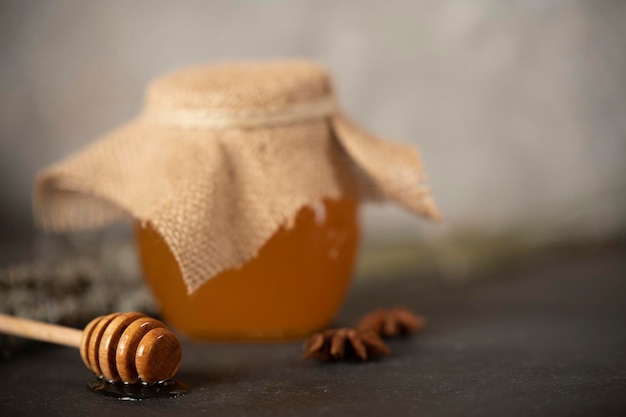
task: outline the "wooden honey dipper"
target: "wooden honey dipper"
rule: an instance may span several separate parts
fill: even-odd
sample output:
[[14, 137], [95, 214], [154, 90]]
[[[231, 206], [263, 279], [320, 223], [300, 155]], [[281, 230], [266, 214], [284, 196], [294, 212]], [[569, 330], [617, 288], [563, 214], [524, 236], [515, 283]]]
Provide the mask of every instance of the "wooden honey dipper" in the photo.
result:
[[182, 348], [176, 336], [168, 330], [162, 322], [140, 313], [131, 312], [127, 313], [115, 313], [93, 319], [82, 331], [76, 329], [0, 314], [0, 332], [78, 348], [85, 365], [97, 375], [113, 382], [134, 383], [138, 382], [153, 383], [171, 379], [179, 368], [182, 355]]

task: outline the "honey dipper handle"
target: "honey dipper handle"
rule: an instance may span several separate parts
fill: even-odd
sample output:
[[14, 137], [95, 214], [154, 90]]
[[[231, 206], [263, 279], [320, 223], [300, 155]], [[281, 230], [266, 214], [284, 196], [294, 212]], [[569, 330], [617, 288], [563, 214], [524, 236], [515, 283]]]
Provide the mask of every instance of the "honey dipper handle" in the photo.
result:
[[0, 314], [0, 333], [5, 333], [18, 336], [58, 344], [79, 348], [81, 343], [82, 331], [75, 329], [22, 318], [18, 318], [8, 315]]

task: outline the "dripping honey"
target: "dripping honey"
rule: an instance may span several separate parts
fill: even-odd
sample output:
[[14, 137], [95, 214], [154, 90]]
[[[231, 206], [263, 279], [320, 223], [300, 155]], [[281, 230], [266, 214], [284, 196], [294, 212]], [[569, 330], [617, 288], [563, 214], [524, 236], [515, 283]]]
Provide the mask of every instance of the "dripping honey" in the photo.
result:
[[358, 243], [359, 231], [357, 219], [357, 204], [351, 199], [325, 200], [312, 208], [306, 207], [299, 211], [291, 228], [281, 228], [260, 250], [259, 255], [239, 269], [224, 272], [211, 279], [192, 294], [188, 295], [176, 260], [160, 236], [148, 225], [136, 224], [136, 233], [141, 263], [145, 277], [160, 305], [163, 316], [172, 326], [189, 337], [203, 339], [287, 339], [301, 337], [328, 325], [341, 305], [349, 284]]

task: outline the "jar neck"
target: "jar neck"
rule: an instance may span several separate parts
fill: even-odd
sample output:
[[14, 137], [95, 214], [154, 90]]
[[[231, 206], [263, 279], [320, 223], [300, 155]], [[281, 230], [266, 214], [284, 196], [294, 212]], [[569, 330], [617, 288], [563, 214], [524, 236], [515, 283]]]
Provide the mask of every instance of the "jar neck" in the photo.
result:
[[337, 101], [334, 96], [329, 95], [305, 102], [292, 104], [284, 107], [272, 109], [252, 109], [230, 110], [207, 108], [166, 107], [161, 105], [146, 105], [140, 117], [144, 122], [161, 126], [188, 129], [212, 129], [235, 128], [247, 128], [288, 124], [320, 119], [331, 116], [338, 111]]

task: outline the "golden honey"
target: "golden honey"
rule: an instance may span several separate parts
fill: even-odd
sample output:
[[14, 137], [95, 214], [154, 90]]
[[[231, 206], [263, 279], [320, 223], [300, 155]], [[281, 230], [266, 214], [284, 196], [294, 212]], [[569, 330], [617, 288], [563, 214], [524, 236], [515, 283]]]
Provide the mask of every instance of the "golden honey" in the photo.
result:
[[168, 247], [158, 234], [148, 225], [143, 227], [138, 221], [135, 226], [140, 259], [144, 275], [160, 305], [162, 315], [175, 329], [192, 338], [230, 340], [289, 339], [302, 337], [329, 325], [342, 303], [349, 285], [358, 244], [359, 232], [357, 217], [357, 203], [349, 199], [323, 201], [312, 208], [306, 207], [299, 211], [291, 228], [280, 228], [260, 250], [258, 255], [239, 269], [226, 271], [209, 280], [192, 294], [187, 294], [178, 264]]

